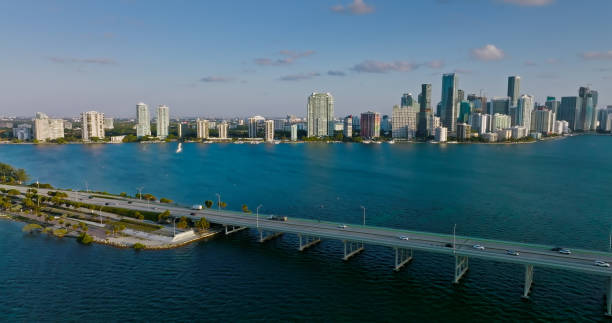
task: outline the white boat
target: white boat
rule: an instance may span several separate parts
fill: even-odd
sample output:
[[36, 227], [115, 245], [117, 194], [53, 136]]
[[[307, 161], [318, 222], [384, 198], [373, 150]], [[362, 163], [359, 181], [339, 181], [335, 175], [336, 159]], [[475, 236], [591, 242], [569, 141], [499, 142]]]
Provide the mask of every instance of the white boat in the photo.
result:
[[178, 143], [178, 147], [177, 148], [176, 153], [178, 153], [182, 152], [182, 143]]
[[389, 144], [395, 144], [395, 141], [393, 140], [388, 141]]

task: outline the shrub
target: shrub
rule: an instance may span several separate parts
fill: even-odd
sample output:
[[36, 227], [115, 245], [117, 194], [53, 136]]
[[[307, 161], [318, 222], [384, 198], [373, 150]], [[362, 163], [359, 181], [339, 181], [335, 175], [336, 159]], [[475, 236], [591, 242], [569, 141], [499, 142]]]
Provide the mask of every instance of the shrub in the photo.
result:
[[146, 248], [144, 247], [146, 246], [141, 243], [134, 243], [132, 247], [136, 250], [140, 250]]
[[83, 244], [85, 245], [89, 245], [93, 242], [93, 238], [89, 235], [87, 233], [83, 232], [77, 239], [78, 242]]

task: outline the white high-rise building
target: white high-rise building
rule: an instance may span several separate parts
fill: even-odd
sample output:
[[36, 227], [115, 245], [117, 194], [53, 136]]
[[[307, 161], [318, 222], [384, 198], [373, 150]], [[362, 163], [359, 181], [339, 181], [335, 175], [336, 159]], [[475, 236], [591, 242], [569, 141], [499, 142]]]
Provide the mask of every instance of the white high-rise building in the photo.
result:
[[197, 138], [204, 139], [208, 139], [209, 137], [209, 121], [207, 120], [202, 120], [198, 118], [196, 121], [197, 137]]
[[168, 135], [169, 123], [170, 118], [169, 113], [169, 109], [167, 106], [163, 105], [159, 105], [157, 109], [157, 137], [161, 139], [165, 139]]
[[137, 137], [151, 136], [150, 119], [149, 111], [147, 105], [141, 102], [136, 105], [136, 127]]
[[534, 97], [527, 95], [522, 95], [518, 101], [518, 105], [516, 110], [515, 125], [525, 127], [528, 135], [531, 127], [531, 115], [534, 108]]
[[64, 120], [60, 119], [53, 119], [49, 118], [45, 113], [37, 112], [34, 121], [34, 139], [38, 141], [55, 140], [53, 139], [64, 138]]
[[415, 138], [417, 129], [417, 116], [418, 108], [416, 108], [413, 101], [413, 106], [402, 106], [394, 105], [392, 113], [392, 137], [394, 138], [411, 139]]
[[553, 132], [555, 117], [555, 113], [548, 109], [537, 109], [532, 112], [531, 127], [531, 131], [534, 132], [547, 134]]
[[475, 113], [469, 116], [471, 121], [470, 123], [472, 128], [473, 129], [477, 130], [479, 134], [483, 134], [491, 131], [491, 124], [492, 120], [491, 115], [487, 114]]
[[564, 120], [557, 120], [556, 122], [555, 120], [553, 132], [556, 134], [561, 135], [569, 133], [569, 122]]
[[508, 115], [496, 113], [492, 116], [491, 120], [491, 124], [490, 131], [492, 132], [496, 132], [497, 130], [506, 129], [511, 127], [511, 120], [509, 115]]
[[349, 138], [353, 137], [352, 136], [353, 128], [353, 117], [350, 115], [344, 118], [343, 136]]
[[294, 124], [290, 126], [291, 132], [291, 141], [297, 141], [298, 136], [297, 133], [298, 129], [297, 124]]
[[511, 128], [512, 134], [512, 139], [520, 139], [525, 137], [529, 135], [529, 132], [527, 128], [523, 126], [514, 126]]
[[272, 120], [266, 120], [265, 123], [265, 140], [266, 142], [270, 142], [274, 141], [274, 121]]
[[258, 132], [261, 128], [261, 126], [265, 120], [265, 118], [261, 116], [254, 116], [248, 119], [248, 134], [249, 138], [256, 138]]
[[88, 141], [94, 138], [102, 139], [105, 137], [104, 120], [104, 114], [99, 112], [93, 111], [89, 111], [87, 112], [83, 112], [81, 117], [82, 123], [82, 141]]
[[332, 95], [329, 93], [318, 93], [314, 92], [309, 96], [307, 104], [307, 137], [319, 137], [334, 136], [334, 101]]
[[446, 142], [447, 140], [447, 128], [445, 127], [439, 127], [435, 128], [435, 136], [434, 134], [435, 141], [440, 142]]
[[228, 139], [228, 126], [227, 122], [223, 122], [219, 124], [218, 123], [217, 129], [218, 127], [218, 138], [221, 139]]

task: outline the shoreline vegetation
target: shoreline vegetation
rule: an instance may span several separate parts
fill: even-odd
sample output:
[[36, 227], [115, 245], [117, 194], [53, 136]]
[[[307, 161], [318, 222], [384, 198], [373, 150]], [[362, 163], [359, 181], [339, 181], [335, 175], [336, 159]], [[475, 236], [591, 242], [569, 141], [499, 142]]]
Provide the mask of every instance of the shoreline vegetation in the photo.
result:
[[[158, 199], [150, 194], [130, 196], [125, 193], [115, 195], [105, 192], [88, 192], [57, 189], [47, 183], [37, 183], [25, 184], [29, 178], [24, 170], [0, 163], [0, 198], [0, 218], [26, 223], [21, 230], [26, 234], [51, 236], [60, 239], [67, 237], [74, 238], [83, 245], [89, 245], [93, 243], [122, 248], [157, 250], [177, 248], [198, 241], [213, 237], [224, 230], [219, 226], [212, 226], [205, 218], [193, 219], [183, 216], [174, 215], [168, 210], [164, 210], [164, 205], [176, 205], [172, 200], [165, 198]], [[159, 212], [141, 211], [115, 206], [113, 202], [119, 200], [135, 203], [147, 201], [156, 205]], [[104, 206], [87, 202], [92, 198], [108, 200]], [[211, 199], [203, 202], [209, 209], [215, 204]], [[226, 202], [220, 201], [223, 208], [227, 206]], [[243, 206], [243, 211], [249, 209]]]

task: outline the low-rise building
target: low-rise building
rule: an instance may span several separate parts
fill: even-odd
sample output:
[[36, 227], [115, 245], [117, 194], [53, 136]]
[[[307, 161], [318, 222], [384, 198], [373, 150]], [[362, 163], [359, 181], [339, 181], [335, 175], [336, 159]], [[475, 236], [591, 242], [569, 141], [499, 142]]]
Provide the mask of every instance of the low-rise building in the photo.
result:
[[19, 140], [24, 141], [32, 140], [32, 125], [28, 124], [20, 124], [15, 128], [13, 128], [13, 137]]
[[440, 142], [446, 142], [447, 140], [447, 128], [445, 127], [439, 127], [435, 128], [435, 136], [434, 134], [435, 141]]
[[501, 142], [509, 140], [512, 136], [512, 130], [509, 128], [505, 129], [500, 129], [496, 131], [497, 136], [499, 141]]
[[110, 142], [113, 143], [122, 143], [123, 141], [126, 136], [125, 135], [121, 135], [119, 136], [111, 136], [110, 138]]
[[497, 142], [498, 140], [498, 134], [496, 133], [492, 133], [488, 132], [483, 134], [482, 135], [483, 140], [487, 142]]
[[470, 140], [471, 136], [471, 127], [469, 124], [463, 123], [458, 123], [456, 126], [457, 131], [456, 136], [457, 140], [460, 141], [466, 141]]
[[520, 139], [525, 137], [528, 136], [528, 130], [526, 127], [520, 126], [515, 126], [511, 128], [512, 133], [512, 137], [511, 138], [517, 140], [515, 139]]

